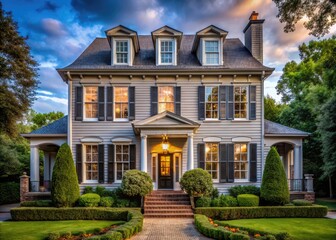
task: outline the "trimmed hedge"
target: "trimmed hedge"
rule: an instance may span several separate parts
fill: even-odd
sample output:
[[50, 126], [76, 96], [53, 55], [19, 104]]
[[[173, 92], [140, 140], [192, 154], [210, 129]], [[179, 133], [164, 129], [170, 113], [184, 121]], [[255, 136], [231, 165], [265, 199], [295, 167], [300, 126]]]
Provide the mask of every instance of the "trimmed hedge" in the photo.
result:
[[234, 207], [238, 206], [238, 203], [236, 198], [228, 195], [221, 195], [219, 198], [219, 206], [222, 207]]
[[3, 204], [16, 203], [20, 202], [20, 187], [19, 183], [11, 182], [3, 182], [5, 183], [0, 183], [0, 205]]
[[127, 221], [128, 211], [136, 210], [140, 211], [140, 209], [132, 208], [134, 209], [110, 208], [66, 208], [28, 207], [30, 208], [23, 207], [10, 209], [12, 220], [17, 221], [48, 221], [71, 220], [118, 220]]
[[307, 200], [301, 199], [297, 199], [292, 201], [295, 206], [311, 206], [313, 205], [312, 202], [311, 202]]
[[21, 202], [20, 205], [22, 207], [52, 207], [52, 201], [50, 200], [38, 200], [34, 201], [29, 201]]
[[206, 215], [208, 217], [220, 220], [246, 219], [251, 218], [289, 218], [293, 217], [300, 218], [319, 218], [323, 217], [327, 215], [328, 208], [324, 206], [316, 205], [311, 206], [273, 206], [251, 207], [234, 207], [226, 208], [228, 207], [212, 208], [214, 207], [206, 208], [196, 208], [195, 213], [200, 214]]
[[252, 194], [258, 196], [260, 196], [260, 188], [252, 185], [247, 185], [245, 186], [240, 185], [232, 187], [229, 190], [230, 195], [236, 198], [238, 195], [245, 194]]
[[250, 207], [259, 206], [259, 197], [255, 195], [251, 194], [240, 194], [242, 195], [238, 195], [237, 199], [239, 206], [244, 207]]
[[226, 240], [235, 239], [249, 240], [251, 238], [247, 235], [245, 235], [238, 233], [233, 233], [225, 229], [224, 227], [220, 226], [216, 227], [210, 223], [207, 217], [203, 215], [197, 214], [195, 214], [194, 217], [195, 225], [198, 231], [204, 235], [210, 238], [218, 239], [222, 239]]
[[88, 193], [80, 196], [79, 201], [79, 205], [85, 207], [97, 207], [99, 205], [100, 201], [100, 196], [98, 194], [94, 193]]
[[114, 203], [114, 199], [111, 197], [102, 197], [101, 196], [99, 205], [103, 207], [112, 207], [113, 203]]

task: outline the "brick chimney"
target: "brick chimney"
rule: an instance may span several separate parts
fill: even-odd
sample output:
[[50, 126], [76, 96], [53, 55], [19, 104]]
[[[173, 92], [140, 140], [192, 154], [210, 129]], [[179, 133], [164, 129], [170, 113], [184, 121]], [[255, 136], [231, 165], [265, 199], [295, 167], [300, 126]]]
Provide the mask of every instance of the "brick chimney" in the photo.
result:
[[253, 57], [257, 59], [259, 62], [263, 63], [263, 24], [265, 20], [263, 19], [258, 19], [258, 14], [254, 10], [249, 17], [249, 21], [247, 25], [243, 31], [245, 36], [245, 45], [251, 53]]

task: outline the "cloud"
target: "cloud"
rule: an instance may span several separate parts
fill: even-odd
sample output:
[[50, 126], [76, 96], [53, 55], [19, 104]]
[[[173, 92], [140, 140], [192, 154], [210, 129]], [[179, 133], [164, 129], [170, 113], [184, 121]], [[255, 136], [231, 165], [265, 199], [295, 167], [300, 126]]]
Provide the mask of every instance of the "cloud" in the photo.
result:
[[42, 90], [37, 90], [37, 93], [40, 94], [47, 95], [51, 95], [49, 96], [53, 95], [53, 93], [48, 91]]
[[40, 13], [40, 12], [47, 11], [55, 12], [60, 6], [57, 5], [49, 1], [46, 1], [43, 6], [40, 7], [35, 10]]
[[[43, 113], [47, 113], [53, 111], [60, 111], [66, 114], [68, 113], [67, 99], [55, 98], [48, 98], [40, 96], [37, 96], [38, 99], [34, 102], [33, 107], [32, 107], [35, 111]], [[66, 104], [65, 102], [66, 100]]]

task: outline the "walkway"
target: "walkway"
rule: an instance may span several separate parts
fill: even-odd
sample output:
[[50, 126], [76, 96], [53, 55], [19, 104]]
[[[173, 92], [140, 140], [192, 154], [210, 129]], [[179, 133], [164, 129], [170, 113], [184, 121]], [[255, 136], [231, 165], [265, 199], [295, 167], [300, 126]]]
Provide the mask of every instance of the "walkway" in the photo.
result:
[[10, 204], [0, 205], [0, 221], [3, 221], [11, 219], [10, 210], [12, 208], [18, 207], [21, 205], [18, 203], [14, 203], [16, 204]]
[[144, 227], [142, 232], [134, 236], [131, 240], [172, 240], [170, 239], [179, 240], [204, 240], [209, 239], [200, 234], [196, 229], [194, 225], [194, 220], [191, 218], [184, 219], [182, 218], [144, 218]]

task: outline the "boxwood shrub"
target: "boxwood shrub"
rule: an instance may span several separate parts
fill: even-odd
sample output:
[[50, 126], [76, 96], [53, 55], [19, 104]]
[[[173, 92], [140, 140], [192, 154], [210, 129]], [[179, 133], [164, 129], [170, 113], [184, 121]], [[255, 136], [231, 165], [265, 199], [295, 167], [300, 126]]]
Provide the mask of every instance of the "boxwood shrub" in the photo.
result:
[[303, 199], [296, 199], [291, 202], [296, 206], [312, 206], [312, 203], [310, 201]]
[[238, 203], [236, 198], [228, 195], [221, 195], [219, 198], [219, 206], [222, 207], [234, 207], [238, 206]]
[[202, 214], [208, 217], [220, 220], [246, 219], [251, 218], [289, 218], [293, 217], [300, 218], [319, 218], [323, 217], [327, 215], [328, 208], [324, 206], [316, 205], [311, 206], [273, 206], [251, 207], [222, 207], [216, 208], [212, 207], [208, 208], [196, 208], [195, 211], [196, 214]]
[[259, 206], [259, 197], [255, 195], [251, 194], [240, 194], [242, 195], [238, 195], [237, 199], [239, 206], [247, 207], [258, 206]]
[[196, 203], [196, 207], [210, 207], [211, 205], [211, 198], [209, 197], [201, 197], [197, 199]]
[[111, 197], [102, 197], [101, 196], [99, 205], [103, 207], [112, 207], [113, 203], [114, 203], [114, 199]]
[[238, 195], [245, 194], [251, 194], [255, 195], [260, 196], [260, 188], [252, 185], [242, 186], [243, 185], [239, 185], [237, 186], [231, 187], [229, 190], [229, 194], [234, 197], [236, 198]]
[[20, 205], [22, 207], [52, 207], [52, 201], [50, 200], [38, 200], [34, 201], [29, 201], [21, 202]]
[[79, 205], [85, 207], [97, 207], [100, 202], [100, 196], [98, 194], [92, 193], [89, 193], [81, 195], [79, 201]]

